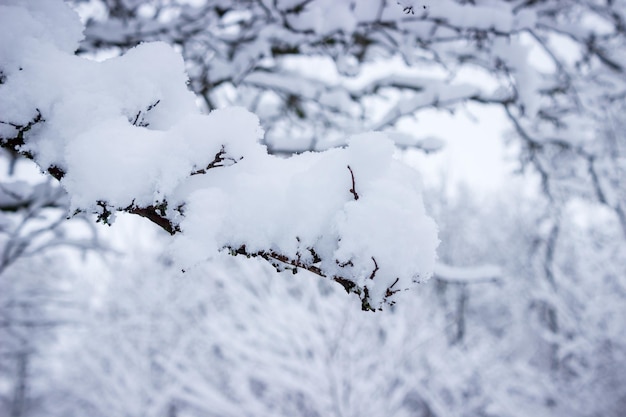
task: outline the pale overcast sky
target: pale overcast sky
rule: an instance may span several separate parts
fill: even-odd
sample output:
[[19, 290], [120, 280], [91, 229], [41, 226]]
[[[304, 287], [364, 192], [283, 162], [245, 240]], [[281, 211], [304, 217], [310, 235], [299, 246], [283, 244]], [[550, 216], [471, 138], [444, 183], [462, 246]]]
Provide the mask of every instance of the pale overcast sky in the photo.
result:
[[511, 179], [512, 172], [517, 166], [514, 156], [514, 149], [505, 145], [504, 136], [509, 127], [502, 111], [498, 108], [476, 105], [469, 105], [466, 110], [459, 110], [453, 116], [446, 112], [426, 111], [420, 114], [416, 122], [412, 123], [410, 129], [415, 129], [414, 134], [420, 137], [436, 137], [443, 140], [446, 144], [442, 150], [426, 155], [421, 152], [409, 152], [405, 160], [417, 168], [423, 174], [425, 184], [438, 184], [444, 177], [451, 187], [459, 181], [484, 192], [496, 191]]

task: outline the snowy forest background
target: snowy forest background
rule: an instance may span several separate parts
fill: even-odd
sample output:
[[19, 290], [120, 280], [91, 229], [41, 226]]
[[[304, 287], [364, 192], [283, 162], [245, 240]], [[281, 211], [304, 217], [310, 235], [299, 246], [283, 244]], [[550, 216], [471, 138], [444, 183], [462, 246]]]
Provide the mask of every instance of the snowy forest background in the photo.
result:
[[[21, 48], [31, 17], [50, 32], [34, 30], [33, 39], [43, 42], [52, 33], [66, 46], [82, 28], [77, 15], [60, 1], [0, 0], [0, 137], [3, 149], [0, 194], [0, 416], [170, 416], [622, 416], [626, 414], [626, 99], [626, 0], [370, 0], [366, 1], [298, 0], [75, 0], [66, 4], [78, 12], [85, 29], [81, 44], [65, 48], [83, 60], [102, 61], [122, 55], [142, 42], [164, 41], [182, 55], [192, 89], [203, 112], [239, 105], [256, 114], [265, 133], [261, 140], [271, 154], [286, 158], [308, 151], [321, 152], [345, 146], [348, 136], [367, 131], [384, 131], [396, 144], [395, 158], [415, 164], [445, 151], [445, 141], [421, 133], [419, 126], [440, 112], [456, 117], [489, 111], [508, 124], [502, 140], [515, 156], [516, 175], [495, 192], [483, 193], [440, 177], [427, 179], [423, 194], [427, 214], [436, 220], [440, 242], [433, 278], [392, 296], [395, 303], [371, 313], [362, 295], [346, 294], [346, 287], [305, 270], [279, 272], [261, 256], [216, 256], [183, 273], [171, 244], [175, 218], [134, 204], [100, 202], [92, 207], [75, 203], [93, 184], [77, 186], [70, 174], [100, 169], [97, 157], [82, 168], [67, 158], [63, 167], [45, 144], [55, 109], [83, 93], [82, 63], [59, 70], [43, 55]], [[168, 81], [167, 65], [145, 52], [112, 77]], [[143, 129], [169, 117], [157, 101], [134, 103], [129, 97], [127, 118], [134, 128]], [[46, 72], [75, 81], [75, 87], [57, 93], [20, 62], [38, 62]], [[322, 201], [330, 198], [323, 183], [293, 196], [293, 203], [308, 194]], [[117, 186], [133, 180], [112, 173], [91, 178]], [[49, 110], [27, 108], [33, 97], [50, 98]], [[377, 242], [403, 254], [402, 239]], [[122, 142], [111, 158], [133, 151]], [[355, 199], [362, 183], [351, 171]]]

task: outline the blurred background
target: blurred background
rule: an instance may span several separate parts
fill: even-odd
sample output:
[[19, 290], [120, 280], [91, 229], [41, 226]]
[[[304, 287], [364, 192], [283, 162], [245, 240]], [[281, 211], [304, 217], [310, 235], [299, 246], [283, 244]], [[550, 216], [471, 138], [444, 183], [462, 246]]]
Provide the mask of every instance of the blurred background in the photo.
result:
[[223, 255], [185, 274], [173, 267], [168, 252], [168, 234], [138, 216], [120, 214], [112, 228], [96, 223], [89, 215], [68, 216], [68, 196], [55, 180], [44, 177], [31, 162], [3, 149], [0, 188], [0, 415], [14, 417], [47, 416], [133, 417], [258, 416], [590, 416], [626, 416], [626, 144], [624, 106], [626, 94], [626, 2], [621, 0], [366, 0], [72, 0], [87, 29], [78, 55], [98, 61], [114, 57], [144, 41], [164, 41], [180, 51], [187, 65], [190, 86], [204, 111], [239, 104], [260, 116], [269, 152], [282, 156], [343, 146], [350, 134], [382, 129], [397, 143], [397, 156], [421, 172], [427, 209], [438, 223], [441, 243], [434, 277], [413, 291], [398, 294], [395, 305], [377, 313], [361, 312], [359, 298], [345, 294], [343, 288], [304, 271], [279, 273], [261, 261]]

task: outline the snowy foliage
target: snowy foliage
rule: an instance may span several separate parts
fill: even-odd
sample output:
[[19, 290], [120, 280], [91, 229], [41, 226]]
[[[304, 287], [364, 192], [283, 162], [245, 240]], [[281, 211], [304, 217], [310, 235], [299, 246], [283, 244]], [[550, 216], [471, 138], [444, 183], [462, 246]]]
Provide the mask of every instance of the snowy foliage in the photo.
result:
[[316, 154], [308, 153], [285, 159], [271, 155], [259, 141], [263, 136], [257, 117], [239, 107], [216, 110], [204, 117], [196, 107], [193, 94], [187, 90], [183, 61], [172, 48], [162, 43], [143, 44], [118, 57], [99, 63], [72, 55], [81, 37], [81, 22], [61, 3], [57, 3], [59, 24], [48, 29], [49, 14], [42, 20], [38, 1], [18, 6], [2, 5], [2, 63], [3, 82], [0, 88], [1, 137], [4, 146], [35, 160], [42, 169], [58, 179], [70, 195], [72, 212], [95, 212], [105, 223], [112, 223], [115, 210], [143, 215], [173, 234], [183, 231], [173, 244], [173, 251], [181, 253], [181, 266], [186, 269], [224, 249], [233, 254], [261, 257], [294, 270], [302, 267], [341, 283], [347, 291], [360, 295], [363, 309], [379, 309], [395, 293], [431, 277], [438, 242], [434, 223], [424, 212], [417, 172], [394, 160], [392, 143], [382, 135], [362, 135], [351, 138], [347, 147]]

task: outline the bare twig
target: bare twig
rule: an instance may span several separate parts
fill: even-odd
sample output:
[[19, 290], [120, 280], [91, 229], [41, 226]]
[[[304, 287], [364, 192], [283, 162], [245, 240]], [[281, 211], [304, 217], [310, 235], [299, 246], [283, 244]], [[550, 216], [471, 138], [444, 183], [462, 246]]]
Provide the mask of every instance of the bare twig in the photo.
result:
[[[369, 277], [370, 280], [373, 280], [376, 274], [379, 269], [378, 265], [374, 257], [370, 258], [373, 260], [375, 267], [375, 269], [374, 269]], [[397, 283], [397, 280], [396, 281]]]
[[347, 167], [350, 172], [351, 176], [352, 183], [352, 187], [349, 191], [353, 194], [354, 198], [354, 200], [358, 200], [359, 198], [359, 196], [357, 192], [356, 191], [354, 174], [350, 166], [348, 165]]

